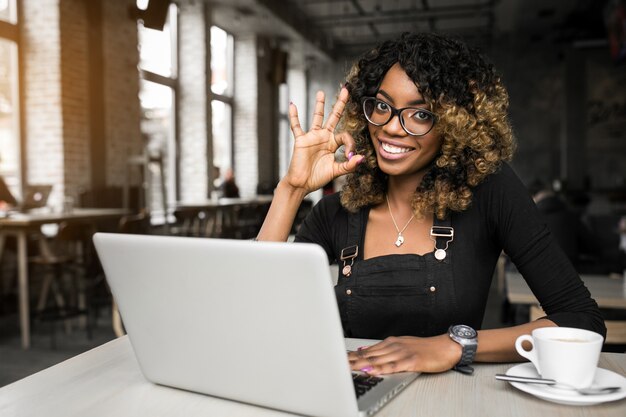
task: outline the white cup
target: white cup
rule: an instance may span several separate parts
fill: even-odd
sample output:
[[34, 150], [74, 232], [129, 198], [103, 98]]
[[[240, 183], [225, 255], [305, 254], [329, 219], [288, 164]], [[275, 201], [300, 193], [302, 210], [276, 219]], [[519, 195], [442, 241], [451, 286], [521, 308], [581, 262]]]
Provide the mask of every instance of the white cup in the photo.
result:
[[[515, 343], [516, 350], [522, 356], [530, 360], [534, 365], [539, 375], [544, 378], [553, 379], [559, 382], [579, 388], [589, 387], [593, 382], [603, 343], [603, 337], [597, 333], [582, 329], [562, 327], [546, 327], [533, 330], [531, 335], [523, 335], [518, 337]], [[527, 351], [521, 346], [524, 341], [531, 343], [533, 347]]]

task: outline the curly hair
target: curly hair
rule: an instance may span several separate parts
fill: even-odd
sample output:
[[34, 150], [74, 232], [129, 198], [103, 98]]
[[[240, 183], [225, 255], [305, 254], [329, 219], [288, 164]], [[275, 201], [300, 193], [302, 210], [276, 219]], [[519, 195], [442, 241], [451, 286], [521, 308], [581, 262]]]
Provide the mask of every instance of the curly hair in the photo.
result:
[[382, 203], [387, 189], [387, 177], [378, 166], [375, 152], [361, 107], [362, 97], [375, 96], [386, 73], [397, 62], [412, 80], [437, 117], [434, 129], [443, 139], [441, 149], [424, 176], [413, 197], [412, 208], [418, 218], [433, 213], [442, 220], [451, 211], [463, 211], [471, 205], [472, 189], [498, 168], [502, 161], [511, 159], [515, 146], [512, 130], [508, 118], [508, 94], [493, 66], [476, 50], [457, 40], [430, 33], [406, 33], [397, 39], [384, 42], [360, 58], [348, 74], [346, 86], [351, 95], [344, 113], [343, 128], [352, 134], [356, 142], [356, 152], [365, 156], [365, 160], [353, 174], [348, 175], [341, 196], [342, 206], [353, 212], [364, 206]]

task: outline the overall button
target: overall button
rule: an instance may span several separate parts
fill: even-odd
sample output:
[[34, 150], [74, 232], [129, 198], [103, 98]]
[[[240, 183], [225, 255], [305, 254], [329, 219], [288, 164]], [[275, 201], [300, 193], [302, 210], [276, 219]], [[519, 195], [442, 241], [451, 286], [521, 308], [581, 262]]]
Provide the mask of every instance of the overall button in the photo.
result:
[[429, 288], [430, 292], [434, 292], [436, 291], [436, 287], [434, 286], [432, 286]]
[[352, 290], [348, 289], [347, 288], [346, 293], [347, 295], [351, 295], [352, 294]]

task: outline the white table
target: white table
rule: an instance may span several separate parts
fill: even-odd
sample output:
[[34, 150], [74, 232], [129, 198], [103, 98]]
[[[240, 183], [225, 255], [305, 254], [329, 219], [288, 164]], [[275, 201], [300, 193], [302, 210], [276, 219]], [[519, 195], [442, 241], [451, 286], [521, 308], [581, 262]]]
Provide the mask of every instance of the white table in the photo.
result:
[[[0, 389], [0, 417], [77, 417], [206, 416], [231, 416], [244, 417], [285, 416], [289, 414], [217, 398], [155, 385], [145, 380], [140, 372], [129, 341], [125, 336]], [[626, 413], [626, 400], [585, 407], [566, 406], [543, 401], [516, 389], [505, 382], [495, 380], [494, 374], [505, 372], [511, 364], [476, 364], [473, 377], [451, 371], [442, 374], [422, 375], [378, 413], [377, 417], [425, 416], [431, 417], [470, 416], [493, 416], [504, 417], [513, 416], [624, 417]], [[626, 376], [626, 354], [604, 353], [599, 361], [601, 366]]]
[[17, 213], [7, 217], [0, 218], [0, 260], [3, 252], [5, 236], [10, 235], [16, 236], [17, 242], [18, 286], [20, 325], [22, 340], [22, 348], [30, 348], [30, 322], [29, 299], [27, 237], [32, 234], [41, 234], [41, 226], [45, 224], [59, 224], [65, 222], [74, 222], [95, 223], [102, 220], [120, 218], [129, 211], [121, 209], [80, 208], [67, 213], [39, 212]]

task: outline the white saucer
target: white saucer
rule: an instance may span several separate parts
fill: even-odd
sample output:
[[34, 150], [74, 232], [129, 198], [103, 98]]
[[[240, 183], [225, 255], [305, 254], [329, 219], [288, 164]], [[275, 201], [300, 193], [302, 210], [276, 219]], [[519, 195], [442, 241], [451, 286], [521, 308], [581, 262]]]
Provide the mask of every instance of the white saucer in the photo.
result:
[[[592, 405], [626, 398], [626, 378], [614, 372], [598, 367], [593, 385], [596, 386], [621, 386], [621, 390], [613, 393], [600, 395], [583, 395], [573, 391], [556, 388], [546, 385], [528, 383], [510, 382], [515, 388], [528, 393], [545, 400], [557, 403], [569, 405]], [[509, 368], [505, 374], [512, 375], [531, 377], [539, 377], [536, 369], [532, 363], [524, 363]]]

